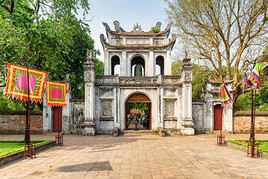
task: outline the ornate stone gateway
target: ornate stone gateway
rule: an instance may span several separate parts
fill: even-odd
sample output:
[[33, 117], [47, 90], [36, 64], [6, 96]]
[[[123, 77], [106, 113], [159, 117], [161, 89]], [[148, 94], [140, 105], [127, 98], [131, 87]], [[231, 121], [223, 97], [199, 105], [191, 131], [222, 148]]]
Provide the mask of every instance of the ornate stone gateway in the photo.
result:
[[128, 129], [132, 129], [137, 130], [141, 129], [146, 130], [151, 129], [151, 102], [149, 98], [143, 94], [137, 93], [135, 93], [128, 98], [125, 105], [126, 105], [125, 109], [126, 111], [125, 115], [126, 119], [125, 125], [126, 124], [125, 128]]
[[95, 68], [92, 60], [92, 56], [88, 54], [84, 75], [85, 81], [85, 109], [83, 122], [79, 125], [84, 135], [94, 135], [97, 133], [112, 133], [115, 128], [120, 130], [131, 129], [146, 129], [157, 130], [165, 128], [174, 130], [185, 135], [194, 135], [192, 112], [192, 67], [190, 59], [185, 58], [183, 61], [183, 70], [181, 76], [172, 76], [171, 69], [172, 62], [170, 56], [171, 51], [176, 40], [175, 36], [170, 34], [170, 28], [169, 24], [164, 30], [161, 30], [161, 23], [156, 24], [160, 32], [143, 31], [141, 25], [135, 25], [132, 31], [126, 31], [121, 27], [119, 21], [114, 21], [115, 30], [112, 30], [107, 23], [102, 23], [105, 26], [107, 38], [102, 34], [99, 36], [103, 46], [104, 56], [104, 76], [95, 76]]

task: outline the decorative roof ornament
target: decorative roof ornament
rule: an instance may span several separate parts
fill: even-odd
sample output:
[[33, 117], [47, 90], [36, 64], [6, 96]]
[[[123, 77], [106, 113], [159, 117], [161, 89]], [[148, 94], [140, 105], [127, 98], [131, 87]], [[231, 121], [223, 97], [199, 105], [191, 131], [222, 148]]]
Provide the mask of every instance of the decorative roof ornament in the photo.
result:
[[161, 22], [157, 22], [155, 26], [155, 27], [159, 29], [160, 32], [161, 28]]
[[108, 23], [104, 22], [101, 23], [105, 26], [106, 30], [107, 31], [111, 31], [110, 27], [109, 27]]
[[133, 30], [130, 32], [143, 32], [141, 25], [140, 26], [137, 22], [136, 24], [134, 24]]
[[85, 64], [90, 65], [94, 65], [93, 58], [93, 49], [87, 49], [86, 60]]
[[169, 31], [171, 29], [172, 23], [170, 23], [166, 26], [165, 31]]
[[185, 57], [183, 58], [187, 59], [188, 57], [188, 52], [185, 48]]
[[125, 32], [125, 30], [120, 26], [120, 22], [116, 20], [113, 22], [113, 23], [115, 27], [115, 32]]

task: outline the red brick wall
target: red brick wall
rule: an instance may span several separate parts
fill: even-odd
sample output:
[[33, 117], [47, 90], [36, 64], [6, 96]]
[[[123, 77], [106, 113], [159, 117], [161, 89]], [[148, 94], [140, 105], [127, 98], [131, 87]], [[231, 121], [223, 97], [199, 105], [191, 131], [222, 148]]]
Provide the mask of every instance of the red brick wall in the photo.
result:
[[[0, 115], [0, 133], [3, 134], [15, 134], [24, 133], [25, 120], [26, 116], [24, 115]], [[42, 114], [34, 114], [30, 116], [31, 126], [31, 133], [42, 133], [43, 131], [43, 119]]]
[[[251, 116], [249, 115], [243, 115], [245, 116], [240, 115], [238, 116], [234, 116], [234, 132], [237, 133], [249, 133], [250, 129], [251, 120]], [[268, 115], [264, 116], [258, 116], [258, 114], [255, 118], [255, 126], [256, 132], [262, 133], [267, 132], [268, 132]]]

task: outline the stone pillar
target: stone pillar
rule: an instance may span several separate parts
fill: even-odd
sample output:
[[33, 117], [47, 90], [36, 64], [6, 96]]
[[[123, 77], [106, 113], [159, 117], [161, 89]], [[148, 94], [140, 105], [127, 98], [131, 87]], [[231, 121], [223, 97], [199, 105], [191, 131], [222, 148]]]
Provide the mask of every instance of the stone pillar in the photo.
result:
[[127, 56], [126, 51], [122, 51], [122, 56], [120, 60], [120, 76], [128, 76], [127, 71], [128, 71], [127, 62]]
[[182, 126], [181, 133], [184, 135], [194, 135], [193, 121], [192, 116], [192, 73], [192, 68], [191, 59], [185, 58], [183, 61], [183, 65], [182, 80], [183, 83], [182, 88], [182, 104], [183, 109], [182, 114]]
[[172, 75], [172, 65], [171, 52], [169, 49], [166, 53], [166, 59], [164, 59], [164, 75]]
[[104, 64], [107, 64], [105, 65], [104, 66], [104, 75], [110, 75], [110, 69], [109, 71], [110, 65], [109, 60], [110, 62], [109, 58], [110, 60], [110, 56], [108, 52], [106, 51], [104, 51]]
[[160, 120], [159, 127], [164, 128], [164, 98], [163, 100], [164, 94], [164, 89], [162, 88], [160, 88], [160, 100], [159, 98], [160, 102]]
[[94, 63], [92, 59], [92, 51], [88, 52], [87, 60], [84, 64], [84, 71], [85, 91], [85, 118], [83, 126], [83, 132], [82, 130], [83, 135], [95, 135], [96, 130], [95, 129], [96, 125], [95, 124], [94, 114], [95, 98], [95, 67]]
[[146, 68], [147, 66], [146, 73], [147, 71], [147, 76], [154, 76], [155, 74], [155, 68], [156, 64], [155, 66], [156, 61], [155, 63], [154, 53], [153, 51], [149, 51], [149, 54], [147, 62], [148, 61]]

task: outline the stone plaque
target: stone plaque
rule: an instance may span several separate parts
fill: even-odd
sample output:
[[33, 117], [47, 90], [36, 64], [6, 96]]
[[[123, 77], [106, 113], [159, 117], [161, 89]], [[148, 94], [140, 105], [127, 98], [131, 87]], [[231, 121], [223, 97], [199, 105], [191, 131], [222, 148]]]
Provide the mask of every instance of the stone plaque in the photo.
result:
[[112, 104], [112, 100], [110, 99], [104, 99], [106, 100], [101, 100], [101, 116], [112, 116], [112, 109], [113, 105]]
[[167, 100], [165, 100], [164, 111], [164, 115], [167, 116], [175, 116], [175, 110], [174, 112], [175, 108], [175, 101]]

